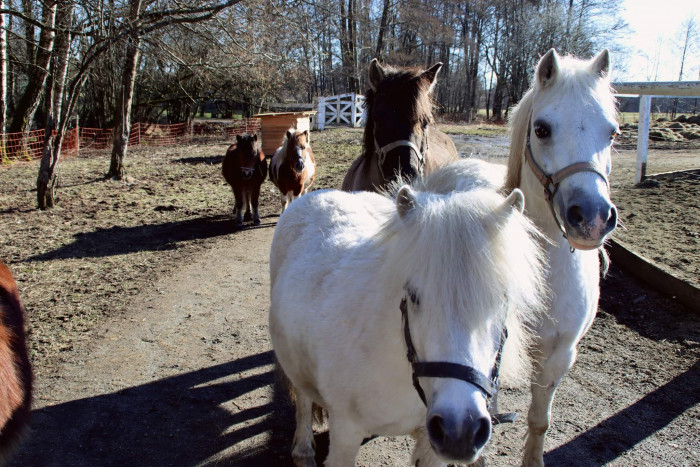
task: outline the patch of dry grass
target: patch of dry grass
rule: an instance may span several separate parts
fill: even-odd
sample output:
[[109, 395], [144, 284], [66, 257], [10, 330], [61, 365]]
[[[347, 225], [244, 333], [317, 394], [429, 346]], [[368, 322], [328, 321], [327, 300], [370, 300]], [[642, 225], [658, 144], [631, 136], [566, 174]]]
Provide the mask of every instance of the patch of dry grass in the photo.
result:
[[[35, 183], [39, 162], [25, 162], [0, 166], [0, 210], [3, 235], [0, 239], [0, 259], [8, 264], [16, 278], [27, 314], [31, 357], [38, 374], [50, 372], [53, 364], [60, 362], [77, 340], [90, 338], [98, 329], [105, 317], [122, 314], [128, 310], [133, 297], [147, 289], [158, 278], [210, 245], [216, 237], [234, 232], [232, 219], [233, 195], [221, 176], [221, 164], [228, 142], [169, 147], [131, 149], [126, 160], [130, 184], [103, 179], [109, 167], [108, 153], [88, 153], [61, 161], [57, 205], [53, 210], [37, 211]], [[360, 151], [362, 130], [337, 129], [312, 134], [311, 144], [317, 160], [318, 174], [314, 188], [339, 188], [347, 168]], [[261, 193], [261, 216], [273, 216], [279, 213], [279, 200], [275, 187], [266, 180]]]

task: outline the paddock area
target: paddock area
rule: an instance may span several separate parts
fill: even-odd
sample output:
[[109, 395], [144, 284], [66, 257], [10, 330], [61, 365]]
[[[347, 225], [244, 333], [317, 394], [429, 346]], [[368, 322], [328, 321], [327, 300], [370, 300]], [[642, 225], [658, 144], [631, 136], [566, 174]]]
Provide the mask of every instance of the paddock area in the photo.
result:
[[[31, 356], [37, 376], [32, 432], [12, 465], [211, 465], [288, 465], [294, 418], [284, 392], [276, 382], [267, 323], [269, 300], [268, 251], [280, 207], [275, 187], [267, 180], [261, 189], [261, 225], [237, 230], [231, 214], [233, 197], [219, 170], [227, 144], [135, 149], [127, 159], [130, 183], [104, 181], [110, 155], [86, 152], [62, 163], [58, 207], [48, 212], [35, 211], [36, 164], [22, 163], [0, 167], [0, 207], [5, 235], [0, 240], [0, 251], [16, 278], [29, 320]], [[629, 278], [614, 265], [603, 282], [599, 316], [579, 347], [579, 359], [558, 391], [544, 460], [551, 465], [692, 465], [700, 455], [696, 424], [700, 414], [700, 316]], [[634, 245], [633, 221], [649, 234], [637, 244], [652, 243], [666, 254], [680, 244], [698, 253], [698, 195], [654, 196], [656, 204], [644, 204], [642, 197], [671, 191], [671, 184], [638, 188], [632, 186], [635, 152], [625, 148], [613, 156], [612, 195], [628, 228], [625, 239]], [[310, 133], [318, 170], [314, 189], [339, 187], [349, 164], [360, 152], [362, 129], [338, 129]], [[521, 455], [529, 390], [504, 390], [499, 408], [521, 414], [514, 424], [495, 427], [488, 458], [489, 465], [517, 465]], [[408, 465], [411, 445], [407, 438], [377, 438], [360, 450], [359, 465]], [[700, 147], [658, 150], [651, 146], [648, 173], [700, 168]], [[490, 147], [502, 147], [502, 137], [465, 138], [462, 155], [490, 155]], [[691, 274], [699, 260], [690, 259], [690, 266], [679, 260], [667, 266], [670, 271]], [[327, 445], [327, 434], [320, 429], [316, 439], [321, 460]], [[671, 211], [665, 200], [684, 215], [682, 222], [658, 215]], [[672, 230], [654, 233], [657, 224]]]

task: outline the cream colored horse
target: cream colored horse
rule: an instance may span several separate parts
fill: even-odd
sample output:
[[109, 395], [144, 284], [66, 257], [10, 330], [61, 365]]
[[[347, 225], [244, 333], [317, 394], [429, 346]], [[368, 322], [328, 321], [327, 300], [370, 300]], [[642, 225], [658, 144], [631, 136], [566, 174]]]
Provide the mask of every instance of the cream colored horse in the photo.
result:
[[506, 379], [522, 374], [528, 323], [536, 322], [536, 310], [540, 307], [542, 269], [538, 233], [521, 213], [523, 198], [517, 189], [506, 199], [492, 190], [481, 188], [443, 195], [402, 187], [394, 198], [369, 192], [316, 191], [295, 201], [279, 219], [271, 246], [270, 263], [271, 285], [270, 331], [277, 360], [290, 382], [296, 405], [296, 428], [292, 454], [296, 465], [314, 465], [312, 404], [324, 407], [329, 414], [330, 448], [326, 466], [352, 466], [363, 439], [370, 436], [411, 434], [417, 441], [413, 459], [422, 467], [473, 462], [479, 458], [491, 435], [490, 399], [499, 373]]
[[[560, 56], [551, 49], [539, 62], [532, 87], [511, 114], [511, 146], [505, 186], [507, 190], [521, 189], [526, 198], [525, 213], [550, 240], [544, 244], [547, 252], [546, 281], [552, 292], [547, 302], [547, 314], [535, 329], [537, 336], [532, 354], [535, 361], [532, 385], [532, 401], [528, 416], [528, 431], [523, 460], [525, 466], [543, 466], [544, 439], [549, 424], [554, 393], [576, 358], [576, 346], [591, 326], [598, 308], [600, 267], [599, 249], [616, 225], [618, 212], [610, 200], [608, 176], [611, 169], [611, 150], [614, 137], [619, 133], [614, 100], [609, 81], [609, 54], [606, 49], [589, 61]], [[426, 182], [426, 190], [448, 192], [455, 189], [469, 189], [476, 184], [495, 187], [504, 169], [489, 164], [465, 161], [454, 165], [439, 178]]]

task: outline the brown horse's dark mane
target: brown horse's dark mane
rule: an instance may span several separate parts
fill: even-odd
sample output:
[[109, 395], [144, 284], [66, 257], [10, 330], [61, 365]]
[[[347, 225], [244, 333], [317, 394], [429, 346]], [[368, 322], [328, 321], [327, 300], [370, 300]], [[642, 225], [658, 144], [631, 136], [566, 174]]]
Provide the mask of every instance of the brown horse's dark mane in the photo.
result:
[[[417, 68], [396, 68], [389, 66], [384, 66], [386, 74], [378, 88], [378, 93], [386, 96], [394, 100], [393, 107], [409, 113], [411, 121], [433, 124], [433, 101], [429, 92], [431, 83], [421, 77], [424, 70]], [[366, 122], [363, 140], [363, 156], [370, 159], [375, 153], [375, 140], [373, 132], [375, 118], [374, 114], [376, 94], [370, 87], [365, 94]]]

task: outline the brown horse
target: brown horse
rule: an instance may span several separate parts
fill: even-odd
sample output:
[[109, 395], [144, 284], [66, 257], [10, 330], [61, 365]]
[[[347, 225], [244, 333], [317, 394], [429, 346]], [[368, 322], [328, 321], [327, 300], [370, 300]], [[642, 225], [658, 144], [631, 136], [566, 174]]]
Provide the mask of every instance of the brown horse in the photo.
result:
[[370, 89], [366, 93], [366, 122], [363, 145], [363, 153], [354, 161], [344, 179], [342, 189], [346, 191], [379, 191], [398, 178], [409, 181], [458, 159], [456, 147], [448, 136], [434, 127], [431, 96], [442, 62], [426, 70], [381, 66], [375, 58], [369, 66]]
[[16, 284], [9, 270], [4, 264], [0, 263], [0, 465], [6, 465], [9, 461], [11, 455], [27, 429], [31, 407], [32, 381], [32, 374], [26, 346], [24, 327], [24, 318]]
[[270, 179], [278, 188], [281, 194], [282, 213], [292, 201], [308, 191], [315, 179], [316, 173], [315, 159], [310, 146], [309, 130], [300, 131], [290, 128], [286, 133], [281, 146], [276, 151], [270, 163]]
[[[236, 216], [236, 225], [241, 226], [243, 222], [252, 220], [255, 225], [261, 224], [258, 210], [260, 189], [267, 175], [268, 169], [267, 161], [261, 149], [257, 135], [236, 135], [236, 143], [229, 147], [222, 164], [222, 173], [227, 182], [231, 186], [235, 199], [234, 212]], [[244, 203], [246, 208], [245, 216], [241, 213]]]

